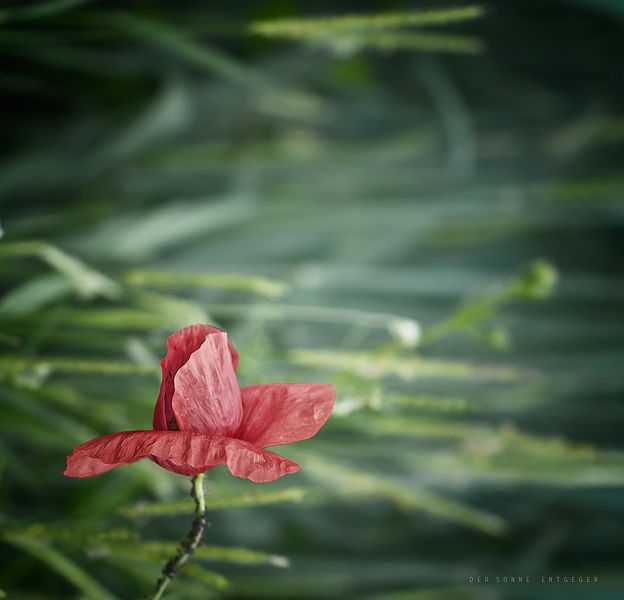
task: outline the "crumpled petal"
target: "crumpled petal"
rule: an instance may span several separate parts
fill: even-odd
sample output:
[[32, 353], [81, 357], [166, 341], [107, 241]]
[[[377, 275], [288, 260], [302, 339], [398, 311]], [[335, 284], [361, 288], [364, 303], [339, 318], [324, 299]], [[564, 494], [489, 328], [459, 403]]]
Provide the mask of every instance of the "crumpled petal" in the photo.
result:
[[238, 431], [243, 416], [240, 390], [228, 349], [227, 333], [220, 332], [208, 336], [199, 349], [194, 352], [183, 366], [178, 371], [174, 379], [174, 394], [172, 400], [172, 409], [180, 431], [191, 431], [208, 433], [230, 437]]
[[[168, 338], [167, 343], [167, 353], [161, 362], [162, 378], [159, 396], [155, 408], [153, 422], [153, 428], [157, 430], [178, 429], [171, 404], [174, 393], [174, 379], [177, 372], [189, 359], [192, 353], [199, 349], [209, 335], [223, 332], [219, 329], [210, 325], [198, 324], [182, 328]], [[228, 339], [228, 347], [235, 372], [239, 363], [239, 354]]]
[[70, 477], [82, 478], [97, 475], [123, 464], [147, 458], [172, 472], [184, 475], [196, 475], [207, 471], [220, 464], [226, 464], [232, 475], [256, 482], [266, 482], [273, 481], [286, 474], [293, 473], [299, 470], [299, 465], [272, 452], [256, 448], [248, 442], [236, 439], [202, 433], [178, 431], [153, 431], [128, 431], [111, 434], [96, 438], [77, 447], [67, 458], [67, 467], [63, 474]]
[[334, 385], [328, 384], [287, 383], [272, 383], [241, 388], [243, 411], [243, 421], [236, 437], [251, 442], [254, 446], [263, 447], [294, 442], [309, 438], [316, 434], [329, 417], [334, 406], [335, 394]]

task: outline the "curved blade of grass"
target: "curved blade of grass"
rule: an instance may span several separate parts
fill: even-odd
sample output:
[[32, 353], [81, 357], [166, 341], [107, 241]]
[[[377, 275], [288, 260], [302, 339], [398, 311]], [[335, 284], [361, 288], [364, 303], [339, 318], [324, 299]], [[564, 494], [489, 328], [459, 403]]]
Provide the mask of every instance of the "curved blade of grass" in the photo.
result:
[[67, 278], [57, 275], [46, 275], [33, 278], [13, 289], [3, 297], [0, 303], [0, 315], [4, 316], [15, 315], [24, 316], [38, 311], [46, 306], [71, 295], [74, 290], [74, 286]]
[[92, 298], [100, 295], [110, 299], [118, 298], [121, 294], [121, 286], [116, 282], [85, 264], [83, 261], [48, 243], [34, 241], [36, 242], [13, 242], [0, 245], [0, 256], [37, 256], [71, 281], [81, 295], [87, 298]]
[[25, 537], [10, 535], [3, 535], [4, 540], [32, 555], [70, 582], [84, 593], [86, 597], [95, 600], [117, 600], [114, 596], [77, 564], [55, 549], [40, 540]]
[[496, 515], [477, 509], [426, 490], [407, 488], [398, 482], [386, 477], [380, 477], [333, 462], [328, 462], [306, 454], [305, 461], [306, 468], [313, 472], [314, 476], [326, 482], [332, 481], [336, 489], [342, 494], [348, 497], [375, 497], [384, 498], [407, 510], [422, 510], [492, 535], [502, 535], [506, 529], [506, 522]]
[[19, 390], [5, 389], [3, 393], [3, 418], [0, 425], [9, 435], [15, 434], [20, 431], [30, 435], [34, 439], [46, 439], [48, 444], [56, 443], [61, 447], [69, 442], [92, 437], [95, 432], [78, 418], [63, 413], [43, 404], [39, 399]]
[[204, 42], [197, 42], [187, 35], [185, 31], [177, 29], [171, 25], [142, 17], [125, 14], [115, 20], [116, 26], [129, 35], [156, 45], [185, 61], [207, 70], [235, 83], [256, 91], [264, 96], [264, 101], [259, 103], [259, 107], [274, 113], [309, 119], [318, 119], [322, 114], [324, 107], [321, 99], [311, 94], [278, 86], [260, 74], [234, 60], [225, 54]]

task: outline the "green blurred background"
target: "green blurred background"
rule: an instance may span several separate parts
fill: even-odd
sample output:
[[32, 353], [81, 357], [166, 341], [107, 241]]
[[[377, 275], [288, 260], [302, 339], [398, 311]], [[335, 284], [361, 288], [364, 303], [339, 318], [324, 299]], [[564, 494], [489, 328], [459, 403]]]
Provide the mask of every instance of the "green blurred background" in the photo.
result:
[[[148, 598], [163, 564], [191, 523], [189, 480], [144, 461], [86, 481], [61, 478], [67, 452], [90, 437], [120, 430], [150, 428], [166, 337], [185, 323], [210, 322], [227, 330], [241, 354], [240, 382], [309, 381], [334, 382], [338, 397], [335, 413], [318, 437], [280, 450], [303, 466], [301, 472], [268, 485], [235, 479], [221, 466], [208, 474], [209, 529], [202, 549], [169, 589], [166, 598], [430, 600], [622, 598], [624, 593], [623, 310], [624, 6], [620, 0], [493, 2], [487, 5], [404, 2], [107, 2], [52, 0], [4, 3], [0, 11], [2, 119], [0, 281], [0, 590], [8, 599]], [[541, 576], [591, 577], [590, 583], [541, 583]], [[511, 576], [530, 578], [531, 583], [504, 583]]]

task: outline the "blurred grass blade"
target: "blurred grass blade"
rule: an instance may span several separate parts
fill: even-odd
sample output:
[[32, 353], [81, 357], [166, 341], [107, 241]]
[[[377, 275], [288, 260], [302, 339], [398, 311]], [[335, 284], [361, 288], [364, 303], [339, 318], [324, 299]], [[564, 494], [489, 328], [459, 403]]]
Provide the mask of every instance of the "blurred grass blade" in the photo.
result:
[[376, 414], [368, 416], [361, 415], [350, 417], [344, 420], [344, 426], [351, 428], [357, 428], [367, 433], [377, 435], [402, 435], [433, 438], [440, 440], [453, 439], [463, 440], [468, 438], [491, 433], [491, 430], [477, 423], [451, 421], [446, 419], [437, 420], [411, 417], [405, 415], [395, 416], [387, 416]]
[[348, 308], [324, 306], [312, 306], [288, 304], [255, 304], [210, 304], [210, 313], [217, 315], [253, 318], [259, 320], [292, 321], [304, 321], [326, 323], [337, 323], [360, 327], [378, 327], [387, 329], [392, 335], [400, 339], [406, 343], [417, 340], [420, 334], [419, 323], [412, 319], [388, 313], [367, 311], [353, 308]]
[[428, 359], [418, 357], [404, 358], [382, 353], [351, 352], [328, 350], [291, 350], [287, 355], [289, 360], [295, 363], [315, 367], [320, 367], [340, 371], [350, 372], [366, 379], [372, 379], [391, 375], [395, 375], [407, 380], [418, 378], [442, 378], [449, 377], [511, 381], [534, 377], [536, 373], [513, 367], [502, 367], [468, 363], [459, 361]]
[[[234, 494], [207, 495], [205, 501], [207, 510], [215, 510], [238, 507], [258, 506], [286, 502], [301, 502], [304, 496], [304, 490], [299, 487], [275, 491], [257, 491]], [[188, 499], [179, 501], [142, 504], [123, 508], [120, 512], [128, 517], [159, 516], [191, 512]]]
[[384, 394], [383, 402], [393, 403], [403, 407], [420, 408], [445, 412], [463, 412], [471, 410], [469, 401], [465, 398], [422, 395], [418, 395]]
[[79, 566], [64, 555], [47, 544], [39, 540], [26, 537], [5, 535], [3, 539], [29, 553], [62, 576], [83, 592], [86, 598], [94, 600], [116, 600], [116, 598]]
[[186, 563], [182, 572], [186, 576], [191, 577], [212, 588], [219, 590], [224, 590], [228, 588], [229, 584], [228, 580], [223, 576], [213, 571], [209, 571], [196, 564], [190, 563]]
[[[391, 407], [417, 409], [446, 413], [468, 412], [472, 409], [467, 399], [453, 397], [418, 395], [414, 396], [384, 392], [377, 387], [370, 394], [358, 391], [351, 394], [345, 394], [337, 400], [332, 414], [336, 417], [345, 417], [366, 408], [372, 409], [376, 413], [382, 412]], [[354, 421], [350, 418], [343, 421], [347, 427], [353, 425]], [[332, 423], [336, 424], [336, 419], [332, 419]]]
[[18, 242], [4, 243], [0, 245], [0, 257], [18, 257], [37, 256], [71, 281], [80, 295], [86, 298], [92, 298], [96, 296], [103, 296], [112, 299], [120, 297], [122, 290], [119, 284], [96, 270], [88, 266], [81, 260], [48, 243], [34, 241], [32, 242]]
[[185, 128], [193, 121], [193, 106], [187, 86], [178, 78], [170, 78], [144, 111], [140, 112], [133, 122], [128, 123], [93, 159], [93, 168], [96, 172], [101, 170], [102, 165], [106, 165], [118, 163], [129, 158], [144, 148], [148, 148]]
[[113, 219], [98, 231], [84, 239], [85, 250], [95, 257], [124, 261], [143, 261], [151, 259], [170, 250], [210, 236], [235, 225], [241, 225], [254, 218], [257, 211], [255, 198], [249, 194], [232, 193], [220, 198], [201, 198], [196, 201], [182, 200], [159, 205], [148, 212], [129, 213], [118, 219]]
[[117, 528], [111, 529], [103, 529], [94, 525], [87, 527], [80, 526], [80, 527], [61, 525], [52, 525], [45, 523], [32, 523], [34, 524], [14, 527], [5, 530], [5, 534], [13, 538], [24, 538], [30, 540], [45, 542], [50, 541], [58, 541], [65, 542], [74, 541], [87, 542], [96, 540], [105, 541], [122, 541], [126, 540], [130, 541], [135, 539], [135, 535], [130, 530]]
[[196, 303], [188, 300], [182, 297], [166, 294], [148, 291], [141, 291], [133, 295], [133, 299], [138, 306], [138, 310], [145, 313], [150, 312], [166, 326], [176, 329], [183, 326], [196, 323], [205, 322], [210, 320], [209, 316], [203, 308]]
[[10, 21], [16, 21], [43, 18], [51, 16], [71, 10], [80, 6], [95, 1], [93, 0], [54, 0], [45, 2], [39, 2], [17, 8], [12, 8], [0, 10], [0, 24]]
[[268, 564], [276, 567], [285, 568], [289, 567], [289, 560], [283, 556], [250, 550], [242, 548], [237, 548], [208, 545], [201, 545], [195, 552], [195, 556], [205, 559], [246, 564]]
[[[284, 568], [289, 566], [288, 560], [282, 556], [240, 548], [212, 545], [202, 545], [195, 550], [194, 557], [202, 559], [243, 564], [267, 564]], [[135, 547], [121, 547], [114, 545], [110, 546], [116, 556], [122, 555], [130, 557], [135, 556], [151, 557], [159, 560], [167, 558], [176, 552], [178, 545], [174, 542], [144, 541]]]
[[127, 14], [117, 19], [117, 25], [121, 30], [134, 37], [154, 44], [166, 50], [178, 58], [214, 73], [232, 82], [259, 93], [264, 97], [257, 106], [276, 114], [308, 119], [319, 119], [324, 108], [320, 99], [311, 94], [288, 88], [284, 88], [271, 82], [265, 77], [236, 61], [205, 42], [200, 43], [191, 38], [184, 30], [179, 30], [170, 24]]
[[38, 370], [45, 374], [52, 372], [81, 373], [88, 373], [114, 375], [151, 375], [160, 373], [156, 366], [148, 366], [133, 364], [129, 362], [124, 362], [90, 359], [47, 357], [32, 358], [7, 356], [0, 356], [0, 370], [12, 374], [18, 374], [27, 369]]
[[355, 31], [364, 31], [390, 29], [404, 27], [419, 27], [435, 25], [443, 25], [467, 21], [482, 17], [485, 11], [483, 7], [478, 5], [417, 12], [397, 12], [338, 16], [319, 18], [308, 18], [265, 20], [252, 22], [249, 26], [250, 33], [271, 37], [285, 37], [293, 39], [303, 39], [311, 37], [332, 37]]
[[124, 273], [124, 280], [131, 285], [151, 287], [212, 287], [220, 289], [247, 291], [267, 296], [276, 297], [284, 295], [287, 289], [287, 285], [281, 282], [259, 277], [221, 273], [191, 273], [138, 269]]
[[0, 303], [0, 316], [23, 316], [34, 313], [45, 307], [71, 295], [74, 289], [73, 283], [66, 278], [58, 275], [46, 275], [30, 279], [21, 285], [13, 289], [3, 297]]
[[372, 49], [384, 52], [401, 50], [477, 54], [483, 52], [485, 48], [484, 43], [477, 37], [447, 34], [435, 34], [415, 32], [365, 32], [363, 33], [348, 33], [336, 38], [312, 38], [314, 42], [320, 45], [326, 45], [333, 49], [338, 55], [349, 55], [367, 49]]
[[[182, 298], [144, 291], [133, 296], [134, 306], [130, 306], [103, 308], [92, 308], [60, 309], [54, 313], [54, 324], [58, 327], [75, 327], [96, 329], [128, 331], [148, 330], [158, 328], [177, 329], [183, 326], [208, 320], [208, 315], [197, 305]], [[29, 325], [44, 324], [49, 321], [46, 314], [30, 317]]]
[[408, 488], [403, 484], [388, 478], [369, 473], [342, 465], [334, 461], [330, 463], [319, 458], [306, 455], [305, 460], [306, 468], [314, 472], [314, 476], [325, 481], [332, 481], [340, 493], [348, 497], [368, 497], [373, 496], [387, 499], [401, 508], [409, 510], [422, 510], [492, 535], [502, 535], [506, 529], [505, 521], [498, 516], [469, 506], [463, 502], [454, 501], [429, 491]]

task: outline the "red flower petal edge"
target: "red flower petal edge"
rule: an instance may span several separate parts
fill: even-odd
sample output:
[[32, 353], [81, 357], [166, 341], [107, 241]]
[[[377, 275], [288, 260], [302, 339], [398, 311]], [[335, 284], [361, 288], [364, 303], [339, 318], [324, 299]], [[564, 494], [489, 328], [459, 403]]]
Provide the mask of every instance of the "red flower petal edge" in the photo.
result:
[[166, 431], [127, 431], [107, 435], [94, 439], [79, 446], [68, 457], [68, 465], [63, 474], [72, 477], [88, 477], [105, 472], [122, 464], [133, 462], [143, 458], [148, 458], [170, 471], [185, 475], [196, 475], [207, 471], [221, 464], [226, 464], [232, 475], [249, 479], [255, 482], [265, 482], [272, 481], [286, 474], [293, 473], [299, 470], [299, 465], [272, 452], [258, 448], [246, 441], [196, 432]]
[[335, 400], [335, 388], [330, 384], [276, 383], [239, 388], [236, 378], [239, 356], [223, 331], [209, 325], [193, 325], [179, 330], [167, 340], [167, 356], [161, 362], [163, 377], [154, 415], [153, 430], [119, 432], [96, 438], [77, 447], [67, 458], [66, 476], [83, 478], [100, 474], [122, 465], [146, 458], [173, 472], [185, 475], [197, 475], [224, 463], [233, 475], [257, 482], [267, 482], [299, 470], [298, 464], [262, 448], [302, 440], [315, 435], [330, 416]]
[[257, 446], [262, 447], [291, 443], [309, 438], [316, 434], [329, 417], [334, 405], [335, 393], [334, 386], [329, 384], [287, 383], [273, 383], [242, 388], [241, 392], [244, 418], [237, 437], [248, 441]]

